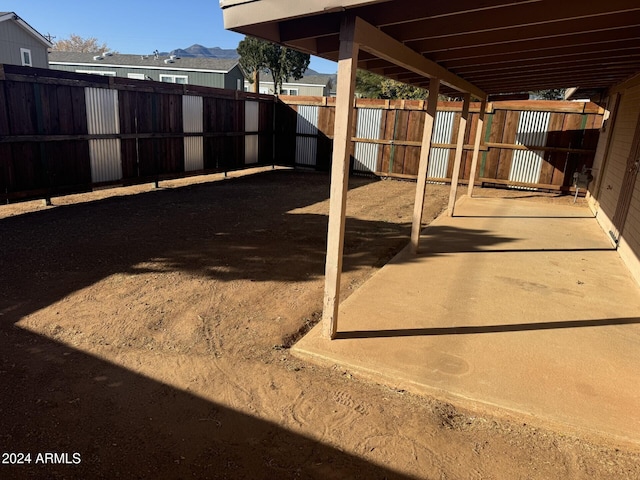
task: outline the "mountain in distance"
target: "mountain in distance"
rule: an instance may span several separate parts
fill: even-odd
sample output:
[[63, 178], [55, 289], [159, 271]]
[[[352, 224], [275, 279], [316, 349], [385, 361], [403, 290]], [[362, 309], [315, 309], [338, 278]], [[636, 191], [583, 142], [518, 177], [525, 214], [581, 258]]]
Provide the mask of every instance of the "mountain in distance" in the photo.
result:
[[[160, 55], [163, 56], [175, 55], [180, 57], [189, 58], [205, 57], [206, 58], [236, 59], [240, 57], [235, 49], [223, 49], [219, 47], [205, 47], [198, 44], [194, 44], [187, 48], [183, 49], [181, 48], [175, 49], [169, 52], [161, 52]], [[319, 75], [320, 73], [311, 69], [307, 69], [304, 75]]]
[[198, 44], [196, 44], [184, 49], [181, 48], [175, 49], [170, 52], [162, 52], [161, 55], [171, 55], [171, 54], [183, 57], [206, 57], [213, 58], [234, 59], [240, 57], [235, 49], [223, 49], [219, 47], [212, 47], [208, 48]]

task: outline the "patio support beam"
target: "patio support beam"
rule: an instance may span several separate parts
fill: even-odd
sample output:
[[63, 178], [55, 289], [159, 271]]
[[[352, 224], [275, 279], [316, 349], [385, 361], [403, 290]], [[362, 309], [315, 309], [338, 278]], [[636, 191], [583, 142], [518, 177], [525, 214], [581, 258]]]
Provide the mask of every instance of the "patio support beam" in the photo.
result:
[[467, 92], [464, 97], [463, 107], [459, 123], [453, 171], [452, 176], [448, 209], [448, 215], [453, 217], [454, 213], [455, 203], [457, 193], [461, 162], [463, 152], [464, 140], [469, 112], [470, 100], [470, 96]]
[[467, 195], [472, 198], [473, 192], [476, 176], [480, 145], [484, 132], [484, 119], [487, 102], [487, 98], [481, 100], [481, 105], [478, 117], [476, 128], [472, 161], [468, 186], [468, 191]]
[[418, 75], [430, 78], [439, 78], [442, 83], [458, 91], [470, 94], [476, 98], [484, 98], [488, 95], [484, 91], [438, 64], [426, 58], [417, 52], [409, 48], [402, 43], [360, 18], [356, 16], [356, 42], [360, 44], [361, 50], [418, 74]]
[[437, 109], [440, 81], [436, 78], [430, 78], [429, 91], [425, 121], [423, 131], [415, 198], [412, 223], [411, 240], [411, 248], [413, 253], [417, 254], [419, 250], [420, 235], [422, 228], [422, 223], [428, 166], [429, 157], [431, 148], [433, 128]]
[[355, 17], [344, 16], [340, 29], [340, 46], [338, 66], [337, 93], [335, 112], [334, 139], [331, 174], [330, 200], [325, 275], [325, 287], [323, 309], [323, 338], [332, 339], [336, 335], [339, 302], [340, 280], [342, 269], [345, 223], [346, 203], [350, 157], [350, 150], [352, 123], [352, 112], [355, 89], [355, 82], [359, 45], [355, 40], [356, 28]]

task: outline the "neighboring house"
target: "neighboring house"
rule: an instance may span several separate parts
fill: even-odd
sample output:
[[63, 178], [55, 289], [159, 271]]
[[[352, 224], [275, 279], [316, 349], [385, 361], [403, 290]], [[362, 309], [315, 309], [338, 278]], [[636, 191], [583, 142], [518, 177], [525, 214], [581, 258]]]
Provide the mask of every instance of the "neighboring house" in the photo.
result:
[[47, 51], [53, 46], [51, 42], [22, 19], [15, 12], [0, 12], [0, 64], [9, 64], [45, 68], [49, 67]]
[[[333, 76], [320, 74], [305, 76], [298, 80], [293, 80], [283, 83], [279, 93], [283, 95], [325, 96], [329, 96], [333, 87]], [[274, 83], [269, 74], [262, 74], [260, 78], [260, 84], [259, 93], [268, 94], [274, 94]], [[253, 91], [253, 86], [248, 80], [244, 80], [244, 91]]]
[[238, 64], [238, 59], [220, 59], [216, 58], [188, 57], [183, 58], [172, 56], [122, 54], [106, 52], [100, 54], [96, 53], [84, 53], [51, 51], [49, 58], [50, 68], [78, 73], [84, 73], [144, 80], [151, 80], [163, 82], [196, 85], [237, 90], [242, 90], [244, 78]]

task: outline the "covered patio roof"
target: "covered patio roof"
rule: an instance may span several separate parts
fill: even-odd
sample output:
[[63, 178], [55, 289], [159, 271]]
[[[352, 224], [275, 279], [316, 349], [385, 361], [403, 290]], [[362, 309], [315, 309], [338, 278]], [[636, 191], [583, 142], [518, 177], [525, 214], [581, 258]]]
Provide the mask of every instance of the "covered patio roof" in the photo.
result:
[[[345, 14], [352, 15], [374, 28], [365, 34], [372, 40], [380, 32], [483, 92], [494, 94], [557, 88], [607, 89], [640, 71], [640, 4], [635, 0], [612, 0], [592, 2], [581, 0], [465, 0], [447, 1], [380, 0], [376, 1], [336, 0], [301, 1], [297, 0], [221, 0], [226, 28], [279, 43], [331, 60], [338, 60], [340, 23]], [[428, 87], [429, 80], [406, 64], [402, 65], [383, 57], [363, 43], [357, 67], [417, 86]], [[460, 90], [453, 79], [440, 76], [442, 83]]]
[[331, 186], [323, 315], [323, 336], [328, 339], [336, 337], [345, 225], [345, 209], [353, 125], [352, 110], [357, 67], [430, 90], [422, 140], [411, 236], [412, 252], [418, 254], [428, 165], [438, 94], [457, 90], [464, 100], [458, 126], [448, 212], [453, 217], [466, 129], [469, 116], [470, 99], [474, 97], [482, 101], [477, 119], [468, 193], [472, 197], [488, 95], [567, 87], [605, 91], [640, 72], [640, 5], [637, 0], [586, 1], [582, 0], [476, 0], [425, 1], [400, 0], [220, 0], [226, 28], [285, 45], [338, 62], [338, 73], [331, 175]]

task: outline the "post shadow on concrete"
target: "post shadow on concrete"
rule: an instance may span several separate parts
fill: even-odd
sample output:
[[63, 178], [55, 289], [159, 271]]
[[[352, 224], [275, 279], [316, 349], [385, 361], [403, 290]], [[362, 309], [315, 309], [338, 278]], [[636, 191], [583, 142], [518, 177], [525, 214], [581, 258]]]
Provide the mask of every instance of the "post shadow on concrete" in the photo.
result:
[[640, 317], [629, 317], [627, 318], [611, 318], [584, 320], [558, 321], [511, 324], [476, 325], [449, 327], [436, 327], [401, 329], [367, 330], [341, 331], [336, 334], [336, 339], [375, 338], [407, 337], [416, 336], [470, 335], [494, 333], [517, 332], [552, 330], [558, 329], [589, 328], [605, 326], [639, 324]]

